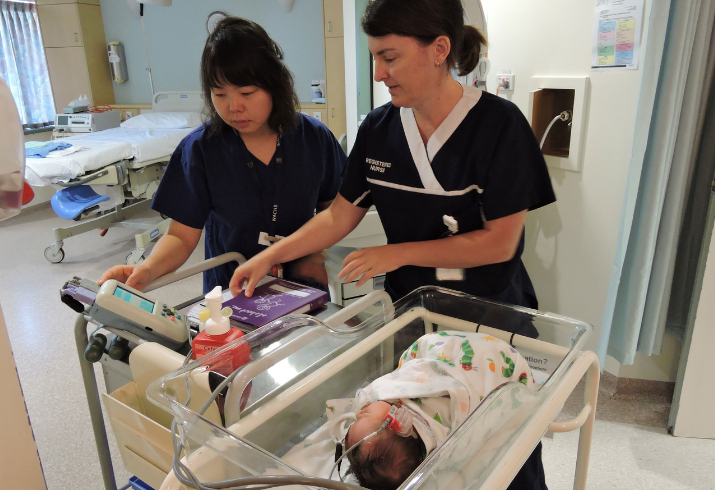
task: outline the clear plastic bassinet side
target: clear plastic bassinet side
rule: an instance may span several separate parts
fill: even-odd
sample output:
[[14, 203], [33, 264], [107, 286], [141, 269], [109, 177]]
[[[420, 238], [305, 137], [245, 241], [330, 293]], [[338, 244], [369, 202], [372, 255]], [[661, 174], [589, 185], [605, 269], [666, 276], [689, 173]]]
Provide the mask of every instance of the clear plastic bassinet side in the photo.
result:
[[[300, 473], [267, 450], [225, 428], [241, 418], [249, 415], [276, 396], [287, 386], [296, 384], [319, 368], [371, 334], [384, 324], [384, 316], [393, 312], [391, 306], [358, 326], [343, 324], [336, 328], [327, 325], [316, 318], [304, 315], [287, 315], [153, 382], [147, 390], [148, 400], [172, 413], [190, 445], [198, 476], [205, 474], [208, 479], [236, 478], [251, 475], [287, 475]], [[231, 365], [231, 357], [247, 348], [250, 352], [251, 361], [239, 369], [225, 388], [220, 385], [227, 381], [225, 367]], [[222, 457], [212, 459], [217, 453]]]
[[[420, 336], [438, 330], [456, 330], [486, 333], [510, 343], [521, 352], [535, 372], [542, 373], [543, 386], [534, 393], [520, 383], [508, 383], [490, 394], [464, 424], [454, 431], [443, 445], [432, 453], [404, 484], [402, 488], [465, 488], [486, 477], [510, 450], [581, 350], [591, 327], [585, 323], [528, 309], [495, 303], [438, 287], [419, 288], [395, 304], [394, 313], [381, 313], [355, 327], [330, 328], [314, 319], [306, 317], [286, 317], [243, 338], [251, 349], [251, 362], [244, 367], [245, 378], [235, 381], [237, 393], [244, 394], [250, 383], [250, 394], [245, 397], [239, 420], [222, 427], [185, 406], [186, 384], [206, 384], [212, 368], [225, 361], [230, 352], [231, 344], [153, 383], [148, 393], [149, 398], [172, 412], [195, 447], [203, 446], [190, 459], [193, 468], [200, 468], [199, 478], [204, 481], [264, 474], [309, 474], [308, 470], [286, 463], [281, 459], [326, 423], [326, 400], [353, 397], [357, 389], [395, 369], [403, 352]], [[236, 400], [231, 394], [232, 386], [225, 398]], [[192, 389], [192, 397], [202, 392]]]
[[[412, 293], [419, 294], [422, 304], [430, 313], [424, 318], [435, 322], [433, 328], [441, 330], [457, 327], [468, 330], [470, 323], [475, 325], [475, 331], [490, 333], [512, 344], [527, 361], [535, 375], [540, 375], [542, 385], [538, 391], [531, 391], [519, 382], [509, 382], [490, 393], [462, 425], [456, 429], [438, 449], [434, 451], [400, 488], [414, 490], [446, 490], [490, 488], [495, 484], [495, 474], [508, 463], [518, 469], [521, 463], [514, 466], [512, 459], [516, 448], [526, 455], [530, 454], [548, 424], [542, 421], [546, 404], [553, 401], [554, 395], [569, 369], [581, 355], [593, 327], [587, 323], [554, 314], [481, 300], [459, 293], [432, 288], [423, 288]], [[534, 431], [536, 426], [545, 428], [536, 437], [528, 433]], [[526, 441], [532, 441], [530, 447], [522, 447]], [[503, 332], [494, 332], [494, 328]]]

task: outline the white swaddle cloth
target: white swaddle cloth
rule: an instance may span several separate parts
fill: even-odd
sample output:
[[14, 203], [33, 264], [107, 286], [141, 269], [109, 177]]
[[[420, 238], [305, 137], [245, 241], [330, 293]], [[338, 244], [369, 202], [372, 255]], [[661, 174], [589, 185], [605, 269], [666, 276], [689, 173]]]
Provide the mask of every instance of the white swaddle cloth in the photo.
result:
[[401, 357], [398, 369], [373, 381], [355, 397], [360, 401], [354, 409], [358, 410], [367, 403], [380, 400], [402, 405], [413, 412], [415, 429], [424, 442], [427, 454], [433, 450], [476, 409], [483, 398], [496, 388], [509, 381], [521, 382], [534, 391], [538, 386], [526, 361], [515, 349], [505, 342], [485, 334], [453, 331], [445, 331], [425, 335], [416, 341]]
[[336, 443], [342, 441], [349, 427], [355, 420], [355, 413], [366, 404], [380, 400], [402, 405], [412, 411], [414, 427], [424, 443], [427, 455], [432, 451], [477, 408], [482, 399], [495, 389], [509, 381], [519, 381], [534, 391], [539, 388], [525, 359], [507, 343], [485, 334], [450, 331], [428, 334], [417, 340], [401, 357], [398, 369], [375, 380], [357, 393], [355, 399], [338, 399], [326, 401], [327, 422], [281, 458], [306, 474], [327, 478], [333, 465]]

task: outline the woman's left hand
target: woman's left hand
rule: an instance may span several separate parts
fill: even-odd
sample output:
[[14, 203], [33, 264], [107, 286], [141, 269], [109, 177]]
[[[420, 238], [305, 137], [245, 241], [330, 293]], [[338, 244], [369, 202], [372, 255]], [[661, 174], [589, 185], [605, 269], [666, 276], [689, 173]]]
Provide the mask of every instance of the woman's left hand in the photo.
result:
[[361, 286], [370, 279], [381, 274], [393, 271], [404, 265], [404, 253], [402, 252], [399, 244], [392, 244], [383, 246], [366, 248], [355, 251], [348, 255], [343, 262], [343, 268], [337, 276], [345, 283], [351, 282], [360, 278], [356, 285]]

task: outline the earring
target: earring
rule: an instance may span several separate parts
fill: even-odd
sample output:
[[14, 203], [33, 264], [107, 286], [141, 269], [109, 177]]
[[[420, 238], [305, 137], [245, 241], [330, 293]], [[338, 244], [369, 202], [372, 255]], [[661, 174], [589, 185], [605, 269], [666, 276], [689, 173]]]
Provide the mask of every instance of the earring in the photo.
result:
[[440, 67], [441, 63], [438, 61], [436, 61], [436, 67]]

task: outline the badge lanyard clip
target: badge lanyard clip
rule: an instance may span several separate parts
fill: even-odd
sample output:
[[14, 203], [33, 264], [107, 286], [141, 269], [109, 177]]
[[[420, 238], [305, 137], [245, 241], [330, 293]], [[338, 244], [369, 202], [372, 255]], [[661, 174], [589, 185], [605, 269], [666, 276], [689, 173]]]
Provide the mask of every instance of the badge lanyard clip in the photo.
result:
[[[265, 224], [267, 231], [263, 231], [259, 233], [258, 242], [260, 245], [269, 246], [277, 242], [284, 237], [277, 234], [278, 219], [280, 192], [281, 169], [283, 161], [283, 155], [280, 134], [276, 141], [276, 148], [273, 165], [277, 165], [275, 176], [273, 197], [274, 201], [271, 207], [271, 216], [266, 219]], [[261, 197], [261, 201], [264, 203], [263, 209], [265, 209], [265, 200], [267, 196], [261, 187], [261, 183], [252, 160], [252, 156], [243, 143], [242, 148], [249, 172]]]
[[270, 246], [275, 243], [286, 237], [276, 235], [272, 236], [265, 232], [260, 232], [259, 235], [258, 243], [265, 246]]
[[[456, 269], [436, 268], [436, 279], [439, 281], [463, 281], [465, 278], [465, 269]], [[457, 221], [454, 217], [447, 215], [443, 215], [443, 222], [448, 229], [449, 230], [442, 235], [443, 238], [455, 235], [459, 232], [459, 225]]]

